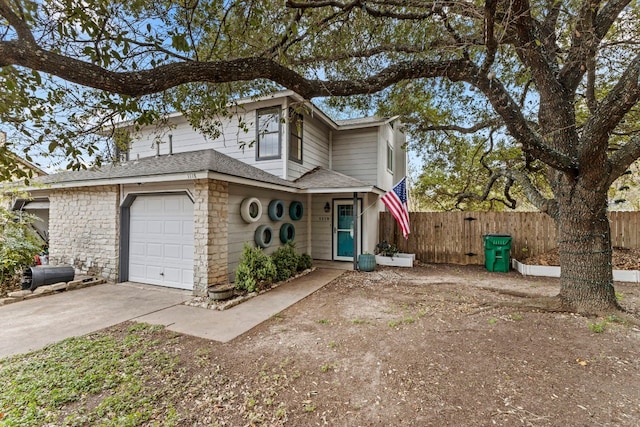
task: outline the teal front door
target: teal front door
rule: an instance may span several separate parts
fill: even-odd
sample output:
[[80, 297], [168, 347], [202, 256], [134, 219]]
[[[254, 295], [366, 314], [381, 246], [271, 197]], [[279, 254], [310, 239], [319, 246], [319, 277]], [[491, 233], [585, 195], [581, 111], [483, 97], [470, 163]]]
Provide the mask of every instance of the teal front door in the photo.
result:
[[[335, 260], [346, 261], [353, 261], [354, 251], [354, 210], [353, 201], [348, 201], [334, 201], [334, 211], [333, 224], [334, 222], [333, 256]], [[358, 222], [358, 240], [360, 240], [362, 227], [360, 219]], [[358, 204], [358, 212], [360, 212], [360, 200]]]

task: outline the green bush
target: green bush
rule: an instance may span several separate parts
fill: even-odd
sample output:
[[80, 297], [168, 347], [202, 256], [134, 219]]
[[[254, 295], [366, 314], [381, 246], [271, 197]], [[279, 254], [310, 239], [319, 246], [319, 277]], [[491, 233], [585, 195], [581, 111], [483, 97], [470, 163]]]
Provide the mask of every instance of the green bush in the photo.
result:
[[300, 255], [298, 262], [297, 270], [298, 272], [303, 271], [312, 267], [312, 258], [309, 254], [305, 253], [304, 253]]
[[41, 253], [44, 246], [44, 242], [37, 234], [31, 226], [36, 218], [32, 215], [11, 211], [4, 208], [0, 207], [0, 283], [4, 283], [14, 279], [17, 275], [21, 274], [23, 269], [33, 264], [35, 255]]
[[260, 247], [253, 247], [245, 242], [238, 267], [236, 269], [236, 289], [252, 292], [266, 288], [276, 277], [277, 272], [276, 267], [271, 257], [264, 253]]
[[276, 278], [277, 281], [282, 281], [287, 279], [294, 275], [298, 270], [299, 258], [300, 258], [295, 249], [295, 245], [291, 242], [289, 242], [276, 250], [272, 256], [277, 271]]

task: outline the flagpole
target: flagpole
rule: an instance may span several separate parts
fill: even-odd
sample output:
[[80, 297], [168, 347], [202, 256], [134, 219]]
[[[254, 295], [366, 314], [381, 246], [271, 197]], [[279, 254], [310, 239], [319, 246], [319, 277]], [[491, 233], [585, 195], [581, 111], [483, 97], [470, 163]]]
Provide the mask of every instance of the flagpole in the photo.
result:
[[353, 267], [354, 271], [358, 270], [357, 258], [358, 254], [357, 252], [358, 244], [358, 216], [357, 203], [358, 199], [357, 196], [357, 192], [354, 192], [353, 195]]

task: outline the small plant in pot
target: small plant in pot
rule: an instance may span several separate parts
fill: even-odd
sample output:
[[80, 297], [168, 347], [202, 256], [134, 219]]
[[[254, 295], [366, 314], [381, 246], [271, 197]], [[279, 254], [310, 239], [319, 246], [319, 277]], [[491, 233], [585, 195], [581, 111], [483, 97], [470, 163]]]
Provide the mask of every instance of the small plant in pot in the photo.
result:
[[399, 251], [397, 247], [395, 245], [391, 244], [386, 241], [382, 241], [376, 245], [375, 254], [378, 255], [384, 256], [391, 257], [395, 256]]

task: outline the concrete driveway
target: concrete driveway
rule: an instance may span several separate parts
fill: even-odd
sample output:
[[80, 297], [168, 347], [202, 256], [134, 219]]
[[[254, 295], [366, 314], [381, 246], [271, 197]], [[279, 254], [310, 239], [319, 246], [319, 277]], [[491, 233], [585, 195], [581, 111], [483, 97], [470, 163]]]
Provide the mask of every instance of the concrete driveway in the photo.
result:
[[309, 295], [344, 273], [344, 269], [325, 267], [313, 271], [225, 311], [219, 311], [187, 306], [181, 303], [191, 298], [191, 292], [135, 283], [105, 284], [24, 301], [0, 307], [0, 357], [29, 352], [73, 336], [79, 336], [129, 320], [165, 325], [169, 330], [223, 342], [229, 341], [249, 330], [279, 312]]
[[78, 336], [178, 305], [191, 298], [191, 292], [131, 283], [105, 284], [24, 301], [0, 307], [0, 357], [29, 352], [73, 336]]

